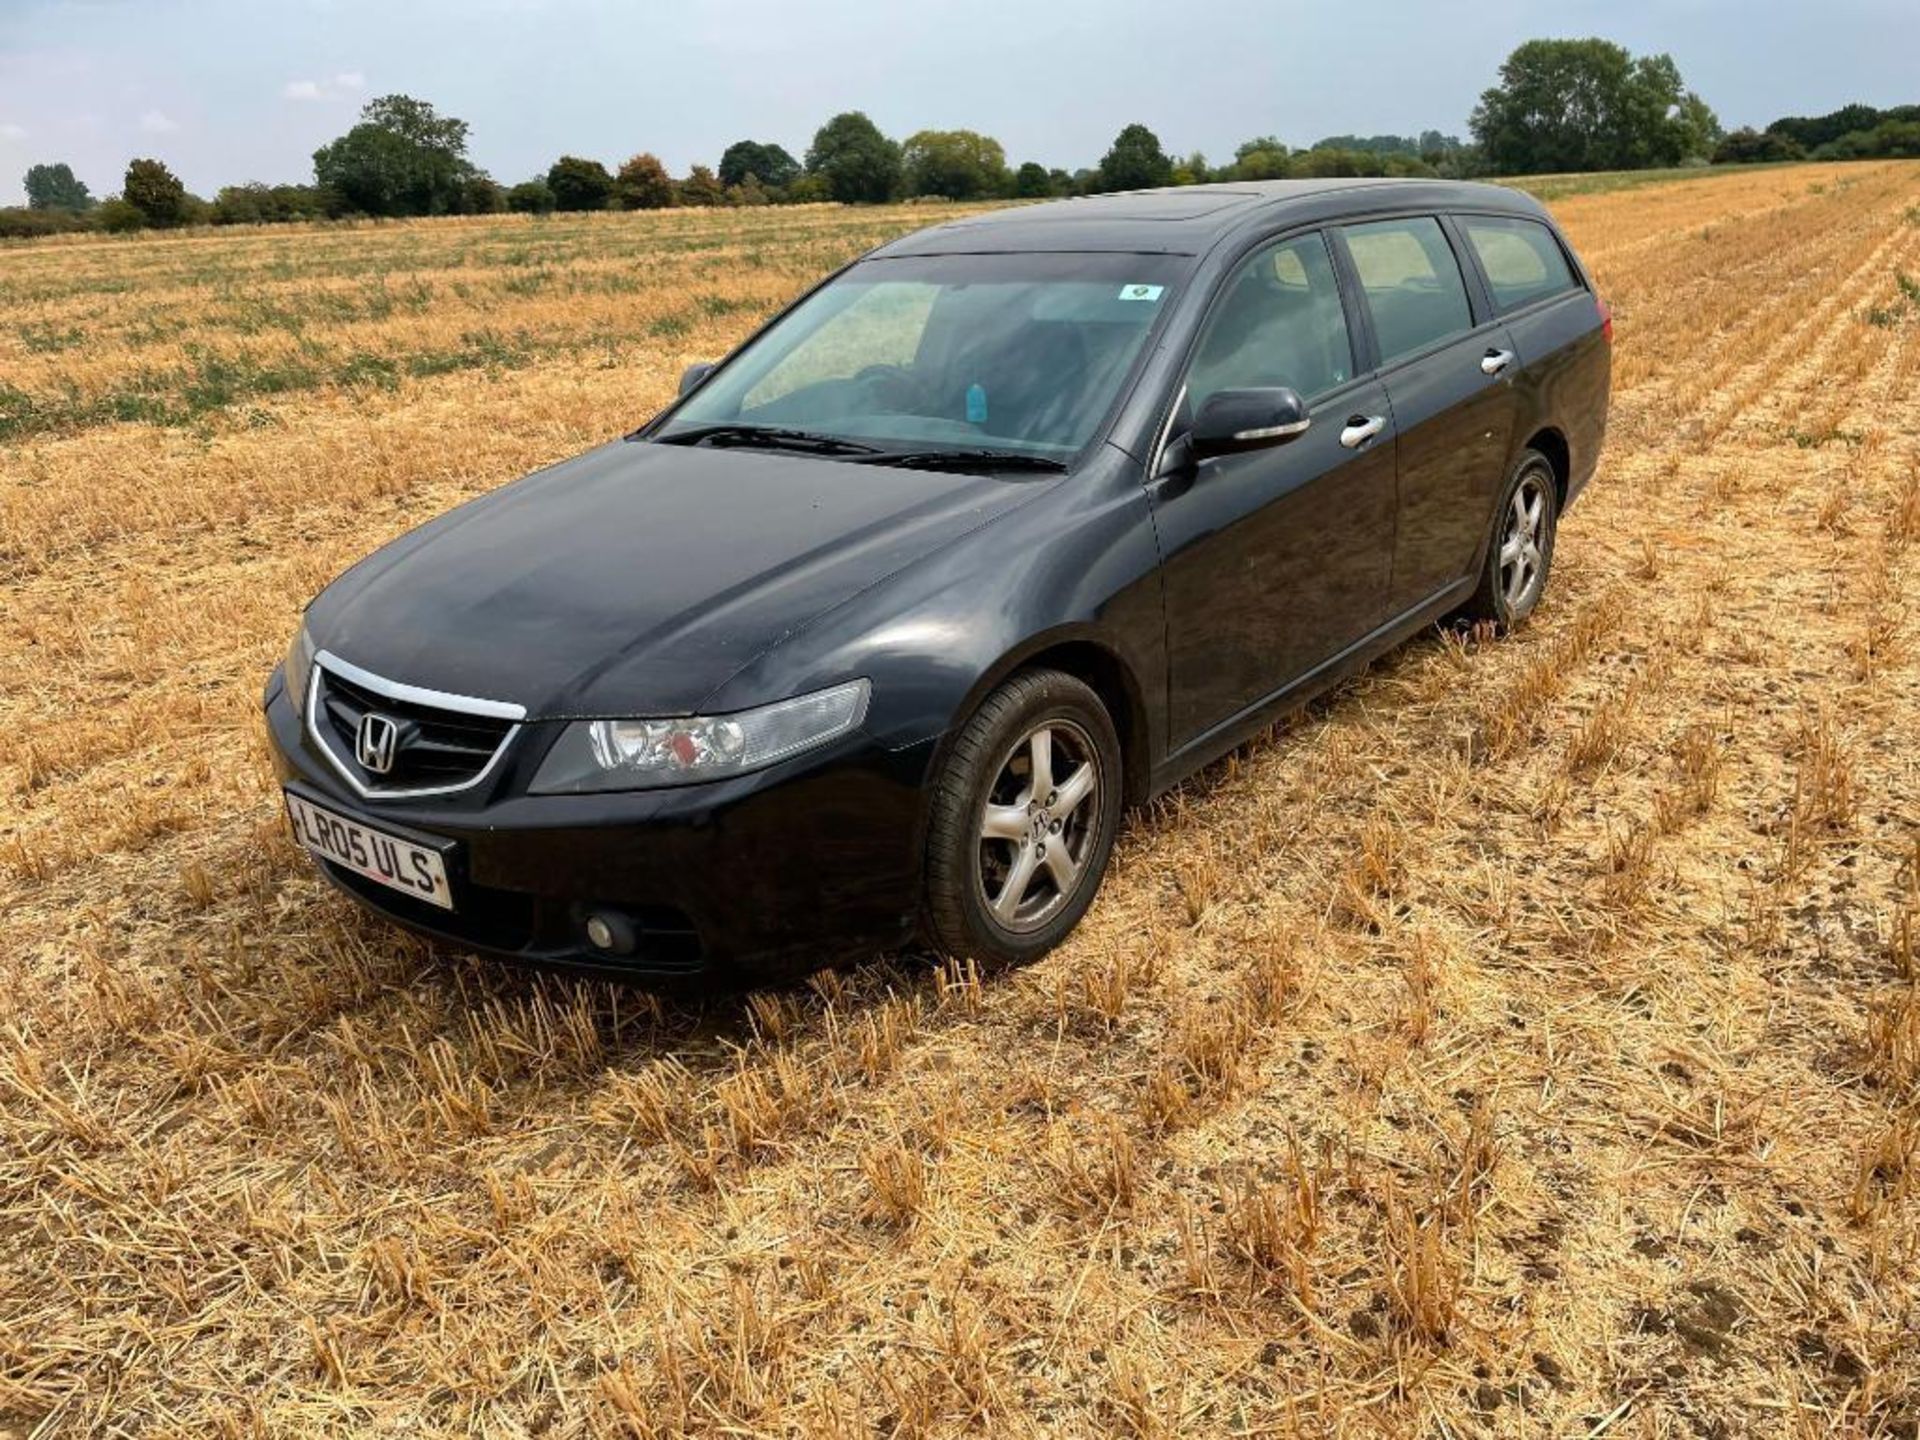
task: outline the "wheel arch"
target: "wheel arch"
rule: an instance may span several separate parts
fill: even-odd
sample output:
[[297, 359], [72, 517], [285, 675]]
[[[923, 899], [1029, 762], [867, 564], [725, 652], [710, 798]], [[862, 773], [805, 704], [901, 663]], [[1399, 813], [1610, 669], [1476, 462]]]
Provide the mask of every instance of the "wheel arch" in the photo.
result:
[[1526, 441], [1523, 448], [1537, 451], [1547, 460], [1555, 475], [1557, 509], [1565, 510], [1571, 473], [1571, 453], [1569, 443], [1563, 432], [1556, 426], [1548, 425], [1537, 428]]
[[[1067, 629], [1038, 635], [1003, 655], [980, 676], [957, 709], [949, 741], [991, 691], [1018, 672], [1037, 669], [1055, 669], [1079, 679], [1096, 692], [1112, 719], [1121, 746], [1124, 803], [1132, 807], [1148, 799], [1152, 766], [1152, 729], [1143, 687], [1136, 672], [1116, 646], [1095, 631]], [[943, 762], [947, 745], [943, 742], [934, 764]]]

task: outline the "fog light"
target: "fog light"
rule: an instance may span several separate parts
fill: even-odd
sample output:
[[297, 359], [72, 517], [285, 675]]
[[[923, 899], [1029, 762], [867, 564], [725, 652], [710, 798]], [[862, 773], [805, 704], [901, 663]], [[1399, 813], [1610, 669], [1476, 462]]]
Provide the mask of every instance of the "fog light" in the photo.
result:
[[584, 929], [587, 940], [595, 949], [612, 954], [624, 955], [632, 953], [637, 942], [633, 923], [619, 911], [601, 910], [590, 913], [585, 921]]

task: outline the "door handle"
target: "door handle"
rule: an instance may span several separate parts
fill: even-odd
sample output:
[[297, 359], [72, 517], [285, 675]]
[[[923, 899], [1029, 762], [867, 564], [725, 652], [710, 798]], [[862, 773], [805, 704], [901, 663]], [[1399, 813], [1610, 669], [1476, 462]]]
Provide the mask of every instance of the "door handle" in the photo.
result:
[[1485, 375], [1496, 376], [1506, 369], [1515, 359], [1513, 352], [1489, 347], [1480, 362], [1480, 367]]
[[1385, 417], [1357, 414], [1350, 417], [1339, 438], [1342, 445], [1350, 449], [1358, 448], [1383, 430], [1386, 424]]

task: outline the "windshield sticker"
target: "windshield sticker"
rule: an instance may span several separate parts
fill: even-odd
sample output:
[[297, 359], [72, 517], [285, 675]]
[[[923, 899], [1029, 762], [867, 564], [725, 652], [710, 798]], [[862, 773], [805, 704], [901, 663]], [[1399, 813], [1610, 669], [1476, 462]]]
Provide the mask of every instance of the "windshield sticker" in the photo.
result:
[[1163, 293], [1164, 287], [1160, 285], [1140, 284], [1129, 284], [1121, 288], [1118, 298], [1123, 301], [1135, 301], [1156, 302]]

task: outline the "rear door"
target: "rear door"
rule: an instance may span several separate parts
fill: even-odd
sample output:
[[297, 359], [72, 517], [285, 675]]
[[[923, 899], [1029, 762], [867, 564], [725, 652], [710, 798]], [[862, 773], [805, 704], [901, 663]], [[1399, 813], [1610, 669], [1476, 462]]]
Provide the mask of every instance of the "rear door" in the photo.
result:
[[1223, 390], [1286, 385], [1308, 402], [1311, 420], [1306, 432], [1278, 446], [1206, 459], [1190, 472], [1161, 476], [1150, 489], [1162, 558], [1169, 655], [1171, 727], [1176, 748], [1264, 702], [1368, 634], [1382, 622], [1393, 551], [1395, 483], [1391, 409], [1379, 380], [1356, 373], [1355, 348], [1335, 266], [1322, 233], [1310, 232], [1263, 244], [1235, 267], [1216, 297], [1187, 367], [1183, 400], [1169, 428], [1177, 436], [1210, 394]]
[[1510, 448], [1517, 407], [1513, 384], [1519, 368], [1512, 339], [1470, 287], [1445, 225], [1435, 215], [1416, 215], [1345, 225], [1336, 234], [1363, 304], [1380, 377], [1390, 398], [1397, 431], [1399, 506], [1389, 609], [1396, 615], [1415, 609], [1471, 574], [1486, 538]]
[[1603, 439], [1610, 382], [1610, 359], [1597, 303], [1560, 240], [1545, 222], [1521, 216], [1461, 213], [1451, 219], [1517, 352], [1522, 399], [1540, 419], [1561, 431], [1567, 443], [1570, 478], [1577, 483], [1591, 471]]

